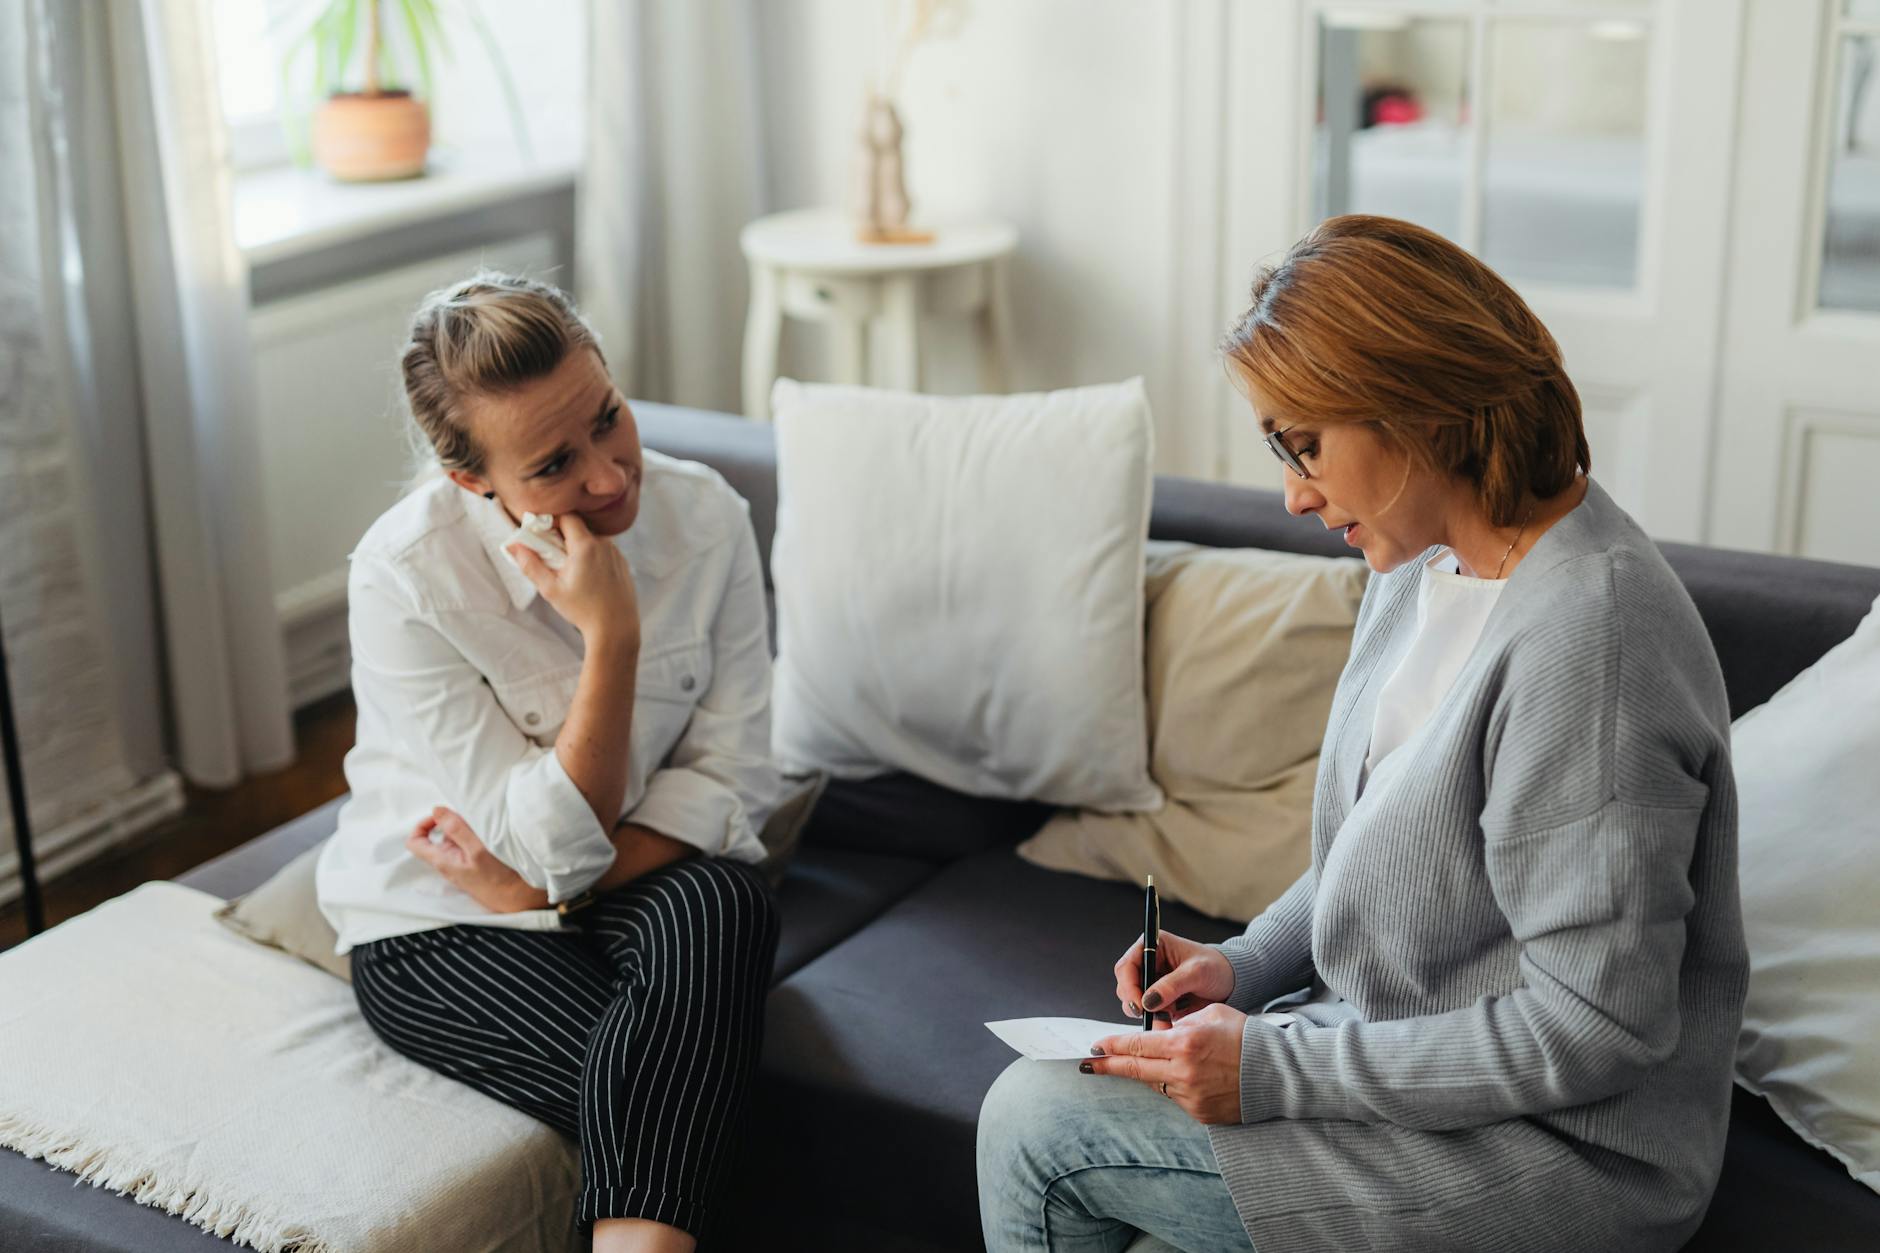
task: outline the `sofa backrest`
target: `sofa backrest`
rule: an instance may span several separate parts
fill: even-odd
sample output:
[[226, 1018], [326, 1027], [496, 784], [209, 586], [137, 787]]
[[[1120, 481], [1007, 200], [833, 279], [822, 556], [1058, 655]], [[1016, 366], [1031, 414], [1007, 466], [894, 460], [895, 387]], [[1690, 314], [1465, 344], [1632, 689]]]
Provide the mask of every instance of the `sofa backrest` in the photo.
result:
[[[1660, 547], [1686, 586], [1706, 624], [1722, 665], [1733, 718], [1762, 703], [1787, 681], [1849, 635], [1880, 595], [1880, 569], [1671, 543]], [[1279, 492], [1161, 475], [1156, 482], [1150, 536], [1222, 547], [1254, 547], [1357, 559], [1340, 537], [1310, 520], [1288, 516]], [[773, 427], [732, 416], [648, 402], [633, 402], [644, 444], [667, 454], [713, 465], [747, 501], [767, 572], [777, 504], [776, 454]]]

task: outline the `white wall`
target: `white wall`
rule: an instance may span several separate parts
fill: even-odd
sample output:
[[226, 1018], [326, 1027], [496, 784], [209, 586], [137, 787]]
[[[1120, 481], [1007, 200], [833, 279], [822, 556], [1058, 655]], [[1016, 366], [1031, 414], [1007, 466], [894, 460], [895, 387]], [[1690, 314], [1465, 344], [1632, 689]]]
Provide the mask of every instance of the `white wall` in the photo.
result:
[[[1173, 338], [1178, 319], [1178, 239], [1182, 228], [1176, 175], [1181, 20], [1178, 7], [1113, 0], [979, 1], [955, 37], [921, 44], [909, 63], [901, 95], [908, 179], [916, 221], [988, 214], [1014, 222], [1021, 236], [1011, 284], [1016, 332], [1015, 390], [1053, 388], [1144, 375], [1158, 419], [1161, 468], [1208, 474], [1208, 457], [1180, 429], [1180, 373], [1194, 363]], [[869, 0], [771, 0], [763, 5], [766, 143], [773, 208], [846, 204], [865, 78], [878, 62], [892, 5]], [[931, 325], [930, 387], [942, 392], [971, 390], [975, 384], [966, 329]], [[823, 357], [815, 329], [790, 327], [785, 334], [784, 371], [820, 372]]]

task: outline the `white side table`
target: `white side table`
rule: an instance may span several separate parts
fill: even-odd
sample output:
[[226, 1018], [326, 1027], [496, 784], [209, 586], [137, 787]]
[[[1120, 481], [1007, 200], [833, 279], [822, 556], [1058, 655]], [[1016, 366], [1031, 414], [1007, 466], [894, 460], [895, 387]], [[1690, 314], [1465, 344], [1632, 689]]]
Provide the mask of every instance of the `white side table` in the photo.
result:
[[[834, 381], [919, 391], [921, 367], [919, 331], [921, 313], [974, 315], [978, 326], [982, 368], [989, 391], [1006, 387], [1011, 331], [1004, 262], [1017, 246], [1016, 228], [996, 221], [937, 227], [933, 242], [922, 244], [863, 244], [846, 216], [829, 210], [803, 210], [767, 216], [747, 224], [739, 237], [750, 271], [750, 296], [744, 345], [743, 393], [746, 416], [767, 419], [771, 388], [777, 374], [780, 333], [784, 316], [826, 324], [832, 336]], [[881, 359], [870, 361], [869, 327], [878, 318], [882, 328]]]

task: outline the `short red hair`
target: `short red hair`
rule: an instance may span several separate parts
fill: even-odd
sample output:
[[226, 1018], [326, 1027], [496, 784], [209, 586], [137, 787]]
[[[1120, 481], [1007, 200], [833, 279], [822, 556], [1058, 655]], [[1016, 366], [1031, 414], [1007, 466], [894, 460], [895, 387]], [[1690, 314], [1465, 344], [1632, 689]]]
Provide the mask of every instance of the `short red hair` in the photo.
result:
[[1429, 467], [1470, 482], [1493, 525], [1519, 523], [1529, 501], [1555, 496], [1591, 467], [1579, 400], [1553, 337], [1517, 293], [1485, 264], [1438, 234], [1408, 222], [1368, 215], [1348, 215], [1327, 219], [1254, 280], [1249, 307], [1223, 341], [1225, 357], [1279, 420], [1322, 424], [1370, 423]]

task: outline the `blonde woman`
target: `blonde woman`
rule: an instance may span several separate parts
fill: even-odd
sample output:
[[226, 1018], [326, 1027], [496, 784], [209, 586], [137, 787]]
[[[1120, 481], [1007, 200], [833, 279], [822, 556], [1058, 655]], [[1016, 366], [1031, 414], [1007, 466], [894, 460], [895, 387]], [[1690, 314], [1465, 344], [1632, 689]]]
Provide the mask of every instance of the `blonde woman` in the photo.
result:
[[[631, 410], [609, 379], [595, 339], [562, 292], [528, 281], [489, 273], [430, 296], [416, 314], [401, 362], [413, 420], [443, 471], [407, 494], [371, 527], [352, 556], [349, 591], [358, 741], [345, 762], [352, 795], [318, 867], [319, 902], [353, 957], [355, 995], [368, 1024], [395, 1050], [579, 1138], [583, 1171], [577, 1214], [598, 1249], [689, 1249], [707, 1225], [737, 1147], [758, 1050], [778, 927], [755, 836], [779, 785], [768, 755], [770, 663], [761, 571], [745, 504], [713, 470], [642, 451]], [[527, 514], [552, 518], [549, 536], [517, 539]]]
[[1701, 1223], [1721, 1167], [1747, 967], [1736, 880], [1736, 809], [1722, 673], [1696, 608], [1651, 541], [1592, 478], [1578, 399], [1552, 337], [1509, 285], [1459, 247], [1412, 224], [1359, 215], [1330, 219], [1259, 276], [1226, 355], [1284, 472], [1287, 509], [1342, 534], [1374, 569], [1320, 753], [1309, 870], [1239, 936], [1215, 947], [1164, 934], [1159, 977], [1142, 987], [1138, 943], [1114, 967], [1124, 1013], [1157, 1015], [1157, 1030], [1111, 1036], [1077, 1072], [1021, 1061], [987, 1095], [979, 1127], [980, 1208], [991, 1250], [1122, 1250], [1141, 1229], [1188, 1250], [1670, 1253]]

